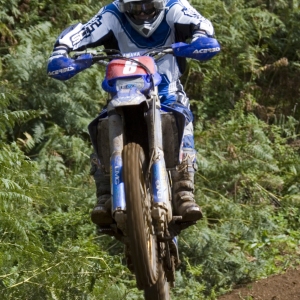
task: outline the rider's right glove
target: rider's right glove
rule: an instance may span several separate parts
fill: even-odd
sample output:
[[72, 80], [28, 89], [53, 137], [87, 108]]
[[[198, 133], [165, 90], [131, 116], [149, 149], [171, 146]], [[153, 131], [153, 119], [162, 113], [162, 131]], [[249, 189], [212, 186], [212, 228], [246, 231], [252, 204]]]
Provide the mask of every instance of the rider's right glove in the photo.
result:
[[69, 79], [78, 73], [87, 68], [91, 66], [93, 62], [92, 59], [92, 55], [87, 53], [88, 54], [83, 54], [79, 56], [76, 60], [72, 59], [68, 56], [68, 47], [63, 46], [56, 47], [48, 60], [47, 74], [51, 77], [60, 80], [65, 80]]

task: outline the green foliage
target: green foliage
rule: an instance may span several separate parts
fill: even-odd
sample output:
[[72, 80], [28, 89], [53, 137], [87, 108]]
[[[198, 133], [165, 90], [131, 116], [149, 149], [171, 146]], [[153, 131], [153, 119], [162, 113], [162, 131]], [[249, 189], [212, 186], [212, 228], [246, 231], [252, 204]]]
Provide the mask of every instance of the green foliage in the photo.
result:
[[0, 3], [0, 33], [1, 39], [0, 46], [13, 45], [18, 44], [18, 39], [15, 33], [16, 30], [21, 29], [29, 29], [33, 26], [39, 25], [45, 22], [50, 22], [54, 24], [56, 28], [62, 30], [70, 25], [70, 24], [89, 19], [91, 15], [96, 14], [99, 9], [100, 1], [89, 0], [67, 1], [59, 0], [54, 2], [50, 0], [39, 1], [35, 0], [28, 1], [6, 0], [2, 0]]
[[[217, 1], [195, 0], [191, 1], [199, 11], [214, 22], [216, 36], [220, 42], [222, 50], [218, 56], [206, 64], [193, 61], [185, 77], [185, 86], [189, 89], [191, 98], [201, 100], [205, 103], [204, 113], [210, 117], [215, 117], [234, 107], [235, 103], [249, 94], [253, 96], [259, 105], [256, 112], [263, 120], [271, 122], [281, 113], [299, 118], [300, 114], [298, 105], [299, 93], [299, 53], [294, 49], [299, 49], [299, 29], [297, 25], [299, 21], [299, 2], [291, 9], [286, 1]], [[200, 83], [195, 86], [194, 82]]]
[[[299, 1], [223, 1], [193, 0], [192, 4], [205, 16], [213, 21], [217, 37], [222, 47], [222, 52], [214, 59], [206, 63], [191, 61], [183, 80], [186, 92], [190, 96], [195, 117], [195, 138], [198, 155], [199, 170], [196, 177], [196, 197], [205, 214], [204, 220], [181, 235], [179, 241], [182, 264], [177, 273], [177, 285], [172, 291], [172, 299], [214, 299], [234, 285], [279, 272], [294, 263], [299, 263], [300, 168], [299, 141], [299, 28]], [[4, 299], [143, 299], [142, 293], [136, 289], [134, 277], [125, 267], [121, 257], [122, 245], [109, 237], [97, 236], [89, 218], [89, 213], [94, 203], [94, 184], [89, 174], [89, 155], [92, 150], [86, 127], [105, 103], [106, 95], [101, 89], [103, 70], [95, 66], [66, 82], [49, 79], [46, 74], [46, 63], [56, 38], [60, 31], [79, 21], [85, 22], [101, 8], [102, 4], [93, 0], [67, 1], [58, 0], [30, 1], [0, 0], [0, 219], [0, 293]]]
[[[286, 130], [284, 126], [268, 125], [246, 110], [250, 104], [243, 100], [227, 115], [217, 120], [203, 120], [202, 126], [196, 131], [199, 171], [197, 175], [197, 198], [206, 213], [206, 224], [199, 225], [187, 234], [183, 235], [185, 242], [181, 245], [184, 255], [196, 266], [202, 265], [200, 276], [192, 275], [196, 280], [206, 285], [206, 293], [213, 298], [213, 293], [222, 291], [231, 284], [247, 282], [262, 276], [267, 276], [286, 268], [286, 264], [296, 259], [300, 236], [297, 230], [299, 207], [299, 202], [295, 201], [299, 194], [299, 187], [297, 183], [299, 176], [299, 154], [287, 141], [290, 136], [284, 137]], [[287, 225], [288, 219], [292, 224]]]
[[[6, 299], [79, 299], [86, 298], [88, 294], [94, 294], [104, 299], [110, 286], [115, 282], [128, 281], [127, 288], [123, 289], [124, 293], [133, 288], [133, 281], [129, 281], [128, 271], [123, 267], [119, 257], [108, 255], [96, 240], [93, 228], [89, 220], [89, 211], [92, 201], [93, 190], [87, 172], [70, 176], [53, 172], [47, 177], [41, 171], [38, 164], [29, 160], [20, 150], [15, 142], [10, 146], [2, 143], [0, 149], [0, 213], [1, 226], [0, 235], [1, 295]], [[108, 294], [117, 292], [112, 290]]]

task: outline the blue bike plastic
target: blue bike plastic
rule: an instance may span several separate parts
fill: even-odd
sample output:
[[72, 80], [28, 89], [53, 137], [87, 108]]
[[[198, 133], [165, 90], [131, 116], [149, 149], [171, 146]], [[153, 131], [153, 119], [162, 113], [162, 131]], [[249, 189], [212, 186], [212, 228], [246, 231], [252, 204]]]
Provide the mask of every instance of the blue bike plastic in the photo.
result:
[[208, 37], [202, 36], [200, 37], [190, 44], [182, 43], [178, 43], [172, 44], [172, 47], [174, 55], [180, 57], [184, 57], [191, 58], [202, 61], [210, 60], [213, 57], [220, 52], [221, 48], [220, 45], [216, 39]]
[[93, 58], [91, 54], [87, 53], [88, 54], [83, 54], [81, 55], [75, 60], [65, 56], [54, 57], [49, 59], [47, 71], [48, 76], [49, 76], [56, 79], [64, 81], [69, 79], [80, 72], [90, 67], [93, 63]]
[[113, 201], [112, 202], [112, 212], [116, 211], [118, 209], [125, 210], [126, 208], [125, 192], [124, 187], [124, 183], [122, 174], [123, 170], [123, 164], [121, 155], [122, 154], [114, 152], [111, 158], [111, 180], [112, 190], [111, 188]]

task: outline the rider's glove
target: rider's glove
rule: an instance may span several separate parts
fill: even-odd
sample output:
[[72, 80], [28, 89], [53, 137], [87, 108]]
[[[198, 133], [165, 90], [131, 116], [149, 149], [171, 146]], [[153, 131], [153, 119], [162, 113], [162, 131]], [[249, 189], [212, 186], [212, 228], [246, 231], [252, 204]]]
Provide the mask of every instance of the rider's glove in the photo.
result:
[[69, 58], [68, 53], [68, 48], [64, 46], [58, 46], [54, 48], [54, 49], [48, 60], [47, 74], [51, 77], [57, 79], [61, 80], [65, 80], [70, 78], [67, 74], [71, 67], [74, 61], [73, 59]]
[[50, 58], [53, 57], [58, 57], [63, 56], [68, 57], [68, 47], [62, 45], [60, 46], [55, 47], [51, 55], [50, 54]]
[[47, 72], [48, 76], [60, 80], [67, 80], [69, 79], [78, 73], [90, 67], [93, 63], [93, 59], [92, 55], [88, 53], [80, 55], [75, 59], [69, 58], [67, 48], [63, 46], [60, 46], [55, 48], [53, 52], [48, 61], [48, 65]]
[[196, 30], [193, 34], [191, 43], [198, 39], [200, 37], [206, 37], [208, 36], [204, 30], [199, 30], [201, 29], [197, 30]]

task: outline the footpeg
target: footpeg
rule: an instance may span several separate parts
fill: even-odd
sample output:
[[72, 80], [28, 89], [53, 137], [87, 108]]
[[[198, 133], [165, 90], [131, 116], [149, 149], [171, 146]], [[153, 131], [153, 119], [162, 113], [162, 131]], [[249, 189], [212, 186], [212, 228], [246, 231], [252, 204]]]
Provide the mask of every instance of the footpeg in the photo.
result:
[[196, 224], [196, 221], [184, 221], [182, 217], [180, 216], [173, 216], [172, 220], [173, 221], [168, 224], [168, 228], [170, 235], [170, 236], [174, 237], [179, 235], [181, 231], [191, 226]]

